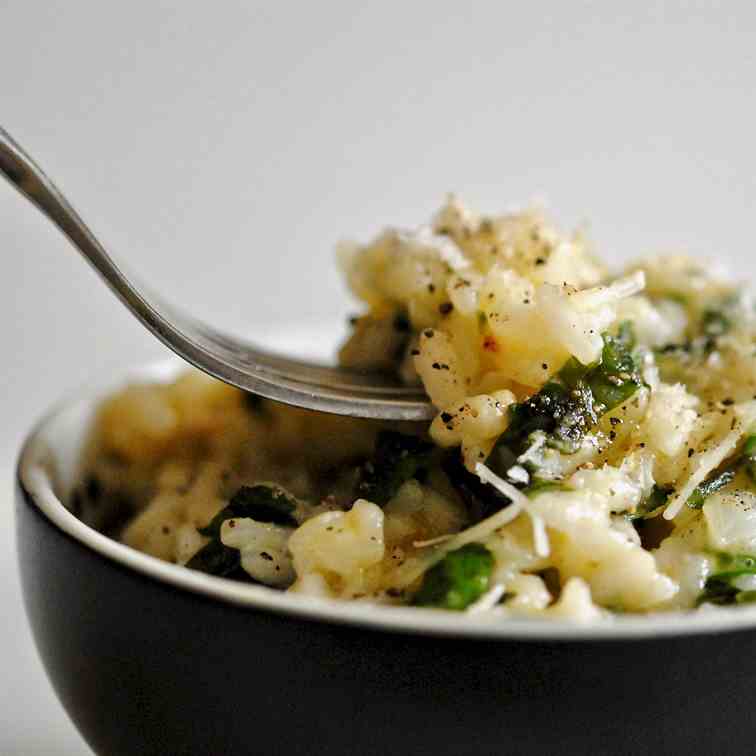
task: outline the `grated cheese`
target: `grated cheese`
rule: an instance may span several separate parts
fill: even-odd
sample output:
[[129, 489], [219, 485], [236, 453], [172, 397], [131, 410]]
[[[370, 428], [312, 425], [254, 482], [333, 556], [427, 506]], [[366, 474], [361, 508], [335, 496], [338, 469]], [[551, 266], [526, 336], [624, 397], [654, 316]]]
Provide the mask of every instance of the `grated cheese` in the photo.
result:
[[401, 565], [393, 570], [388, 581], [392, 587], [401, 588], [410, 584], [428, 569], [442, 559], [446, 554], [470, 543], [484, 540], [497, 530], [516, 519], [525, 509], [529, 502], [528, 498], [520, 491], [494, 474], [491, 470], [478, 462], [475, 471], [484, 482], [496, 481], [490, 483], [512, 500], [511, 504], [473, 526], [454, 535], [442, 543], [427, 546], [428, 552], [410, 557]]
[[543, 519], [530, 509], [530, 500], [520, 491], [497, 475], [482, 463], [476, 463], [475, 472], [482, 481], [488, 483], [512, 500], [512, 504], [508, 509], [518, 504], [521, 511], [525, 511], [530, 516], [533, 529], [533, 535], [535, 550], [538, 556], [547, 557], [551, 551]]
[[430, 546], [434, 546], [447, 541], [454, 537], [452, 534], [446, 534], [437, 537], [425, 540], [421, 540], [413, 541], [413, 548], [424, 548]]
[[744, 434], [746, 428], [750, 426], [756, 418], [756, 402], [749, 402], [738, 408], [736, 415], [739, 419], [735, 428], [725, 436], [723, 440], [713, 448], [698, 456], [696, 468], [684, 485], [669, 502], [664, 512], [663, 517], [668, 520], [672, 520], [678, 515], [697, 486], [731, 454]]
[[488, 590], [482, 596], [469, 606], [465, 611], [469, 614], [475, 614], [489, 611], [497, 605], [506, 591], [504, 584], [498, 583]]

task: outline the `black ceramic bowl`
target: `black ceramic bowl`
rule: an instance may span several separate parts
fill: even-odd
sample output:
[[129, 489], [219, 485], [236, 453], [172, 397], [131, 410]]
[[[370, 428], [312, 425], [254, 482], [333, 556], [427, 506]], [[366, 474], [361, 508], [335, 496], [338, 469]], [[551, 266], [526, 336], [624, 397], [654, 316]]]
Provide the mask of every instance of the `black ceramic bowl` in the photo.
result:
[[[18, 473], [17, 538], [25, 604], [41, 659], [64, 707], [95, 752], [102, 755], [345, 754], [352, 756], [419, 754], [462, 756], [469, 754], [714, 754], [751, 751], [756, 738], [753, 695], [756, 672], [756, 612], [746, 609], [646, 618], [620, 618], [612, 624], [593, 626], [529, 621], [487, 622], [464, 615], [411, 608], [380, 608], [309, 599], [202, 575], [143, 555], [92, 530], [62, 505], [71, 486], [79, 450], [100, 392], [91, 391], [55, 410], [32, 432], [21, 453]], [[163, 366], [146, 371], [152, 377], [166, 377], [173, 369]]]

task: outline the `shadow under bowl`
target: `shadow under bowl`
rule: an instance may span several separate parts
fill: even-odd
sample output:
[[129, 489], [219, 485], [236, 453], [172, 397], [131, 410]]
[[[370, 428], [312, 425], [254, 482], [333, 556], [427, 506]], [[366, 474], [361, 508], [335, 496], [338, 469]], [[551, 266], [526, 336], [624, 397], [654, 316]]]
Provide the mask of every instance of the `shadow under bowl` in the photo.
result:
[[[447, 612], [338, 603], [301, 597], [203, 575], [141, 554], [101, 534], [73, 515], [63, 504], [73, 484], [79, 452], [102, 390], [89, 390], [50, 413], [30, 435], [21, 452], [17, 478], [17, 541], [25, 606], [41, 660], [64, 708], [94, 751], [101, 755], [308, 754], [427, 754], [455, 756], [500, 754], [710, 754], [749, 749], [756, 740], [756, 718], [752, 716], [753, 681], [756, 677], [756, 610], [742, 609], [647, 617], [621, 617], [611, 624], [591, 626], [533, 621], [492, 622]], [[148, 367], [124, 378], [167, 379], [177, 371], [174, 363]]]

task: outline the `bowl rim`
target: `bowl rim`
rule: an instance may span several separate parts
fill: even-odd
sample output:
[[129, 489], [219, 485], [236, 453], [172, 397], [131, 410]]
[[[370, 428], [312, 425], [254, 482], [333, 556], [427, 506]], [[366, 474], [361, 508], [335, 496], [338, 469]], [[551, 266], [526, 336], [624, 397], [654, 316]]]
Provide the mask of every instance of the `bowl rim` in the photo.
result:
[[87, 385], [57, 403], [35, 424], [22, 445], [17, 464], [16, 476], [21, 492], [51, 524], [89, 551], [144, 578], [152, 579], [180, 590], [231, 605], [306, 620], [363, 627], [368, 629], [405, 634], [510, 641], [564, 642], [641, 640], [662, 637], [710, 634], [756, 629], [756, 607], [714, 607], [694, 612], [668, 612], [651, 615], [619, 615], [597, 622], [582, 624], [562, 619], [495, 618], [482, 614], [461, 613], [413, 607], [379, 606], [373, 604], [299, 595], [203, 574], [140, 552], [101, 533], [82, 522], [66, 508], [56, 494], [49, 464], [51, 449], [45, 438], [46, 432], [62, 415], [77, 405], [92, 407], [111, 391], [133, 380], [168, 380], [189, 366], [174, 357], [120, 371], [116, 379]]

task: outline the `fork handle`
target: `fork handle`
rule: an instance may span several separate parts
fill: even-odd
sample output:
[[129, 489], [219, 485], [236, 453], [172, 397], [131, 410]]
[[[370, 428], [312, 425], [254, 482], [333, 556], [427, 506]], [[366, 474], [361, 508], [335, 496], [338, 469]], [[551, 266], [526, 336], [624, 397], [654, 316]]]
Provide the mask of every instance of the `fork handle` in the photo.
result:
[[166, 334], [173, 329], [129, 282], [78, 214], [45, 173], [14, 139], [0, 126], [0, 172], [19, 192], [30, 200], [39, 210], [61, 230], [122, 302], [152, 331], [160, 337], [160, 333]]
[[127, 279], [63, 195], [30, 156], [0, 126], [0, 173], [62, 231], [121, 301], [150, 331], [179, 356], [212, 376], [250, 392], [275, 400], [311, 409], [362, 417], [415, 421], [431, 419], [434, 410], [424, 395], [417, 390], [391, 384], [377, 376], [339, 368], [310, 364], [273, 354], [223, 334], [151, 295], [150, 300]]

